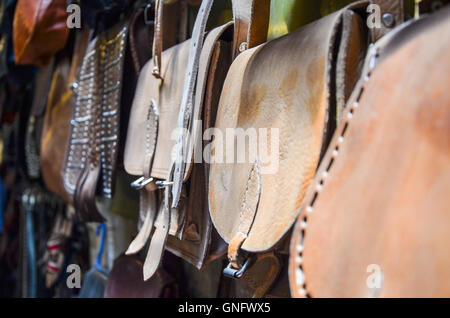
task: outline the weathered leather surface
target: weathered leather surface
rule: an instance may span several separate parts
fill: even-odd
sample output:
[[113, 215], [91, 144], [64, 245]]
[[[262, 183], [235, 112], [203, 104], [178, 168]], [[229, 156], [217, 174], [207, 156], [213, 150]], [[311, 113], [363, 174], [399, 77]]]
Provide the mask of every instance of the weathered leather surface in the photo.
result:
[[[450, 61], [450, 10], [448, 9], [407, 27], [394, 36], [379, 52], [379, 61], [373, 70], [367, 72], [348, 103], [343, 121], [338, 128], [302, 207], [291, 241], [290, 270], [291, 291], [294, 296], [330, 297], [450, 297], [450, 257], [447, 244], [450, 239], [450, 203], [448, 192], [450, 185], [450, 142], [449, 138], [450, 116], [450, 94], [448, 89]], [[379, 285], [368, 286], [366, 281], [375, 282], [380, 278]], [[378, 274], [368, 265], [378, 265]]]
[[[260, 252], [270, 249], [281, 239], [295, 221], [300, 206], [307, 189], [314, 176], [320, 157], [335, 124], [336, 104], [336, 79], [332, 72], [336, 67], [335, 55], [341, 45], [354, 48], [359, 52], [367, 44], [359, 42], [360, 36], [355, 32], [354, 44], [341, 43], [338, 36], [342, 31], [342, 19], [358, 19], [355, 14], [345, 14], [349, 9], [345, 8], [288, 35], [241, 53], [232, 64], [223, 88], [217, 118], [216, 127], [225, 134], [227, 128], [241, 128], [245, 130], [249, 128], [274, 128], [279, 130], [279, 168], [274, 174], [261, 174], [261, 194], [255, 218], [247, 238], [241, 248], [251, 252]], [[211, 217], [216, 228], [226, 242], [230, 242], [237, 233], [242, 220], [241, 208], [253, 161], [241, 164], [213, 163], [210, 170], [209, 189], [209, 201]], [[354, 7], [362, 7], [367, 3], [361, 2]], [[351, 57], [359, 55], [351, 53]], [[246, 155], [248, 159], [248, 146]]]
[[66, 24], [67, 16], [66, 10], [67, 2], [64, 0], [36, 0], [32, 1], [26, 0], [18, 0], [16, 7], [13, 25], [13, 39], [15, 58], [15, 64], [30, 64], [40, 66], [48, 64], [52, 56], [64, 47], [68, 39], [69, 31]]
[[67, 202], [72, 203], [72, 196], [65, 189], [62, 176], [65, 158], [66, 145], [68, 145], [69, 140], [70, 128], [69, 123], [72, 116], [75, 99], [74, 92], [70, 85], [75, 81], [80, 69], [84, 54], [86, 50], [91, 32], [86, 26], [77, 36], [71, 62], [69, 57], [64, 57], [56, 64], [54, 72], [51, 87], [49, 92], [41, 141], [41, 169], [43, 179], [48, 189], [61, 197]]

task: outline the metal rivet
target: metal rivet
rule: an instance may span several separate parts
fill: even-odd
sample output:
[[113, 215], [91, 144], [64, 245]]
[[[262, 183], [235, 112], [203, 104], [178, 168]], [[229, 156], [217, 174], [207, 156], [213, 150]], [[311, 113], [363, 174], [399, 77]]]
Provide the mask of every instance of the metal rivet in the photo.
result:
[[239, 52], [241, 53], [248, 49], [248, 43], [246, 42], [242, 42], [239, 46]]
[[386, 27], [390, 28], [394, 27], [396, 22], [395, 19], [394, 15], [390, 13], [385, 13], [384, 15], [383, 13], [382, 20], [383, 23]]

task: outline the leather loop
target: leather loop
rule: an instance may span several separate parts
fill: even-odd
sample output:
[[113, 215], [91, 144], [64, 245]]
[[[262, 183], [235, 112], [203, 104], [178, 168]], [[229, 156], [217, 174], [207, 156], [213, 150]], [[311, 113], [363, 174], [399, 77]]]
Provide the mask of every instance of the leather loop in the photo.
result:
[[239, 226], [238, 231], [230, 242], [228, 250], [228, 257], [231, 264], [236, 269], [240, 267], [239, 260], [239, 252], [240, 248], [247, 238], [255, 218], [261, 193], [261, 179], [259, 163], [257, 160], [253, 165], [252, 169], [250, 173], [243, 199], [239, 220]]
[[281, 268], [281, 262], [278, 256], [271, 252], [272, 253], [263, 254], [258, 256], [254, 264], [243, 274], [242, 279], [246, 282], [248, 286], [254, 290], [254, 295], [253, 293], [252, 298], [263, 298], [270, 290], [278, 276], [280, 272]]

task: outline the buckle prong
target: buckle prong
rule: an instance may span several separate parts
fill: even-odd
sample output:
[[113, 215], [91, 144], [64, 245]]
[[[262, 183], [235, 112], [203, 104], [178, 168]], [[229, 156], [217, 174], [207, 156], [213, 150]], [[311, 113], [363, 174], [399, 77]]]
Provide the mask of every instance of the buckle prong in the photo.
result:
[[146, 178], [143, 176], [131, 183], [131, 187], [136, 190], [140, 190], [144, 188], [147, 185], [152, 182], [153, 182], [154, 179], [152, 178]]

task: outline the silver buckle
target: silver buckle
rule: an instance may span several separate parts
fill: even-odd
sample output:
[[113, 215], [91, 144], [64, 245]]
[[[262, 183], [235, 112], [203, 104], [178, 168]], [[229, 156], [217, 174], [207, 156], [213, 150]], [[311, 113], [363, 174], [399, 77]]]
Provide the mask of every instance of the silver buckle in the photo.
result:
[[170, 181], [156, 181], [155, 184], [158, 188], [164, 188], [168, 187], [173, 186], [174, 182]]
[[144, 187], [152, 182], [155, 179], [151, 178], [140, 177], [140, 178], [131, 183], [131, 187], [136, 190], [140, 190], [144, 188]]
[[250, 264], [251, 258], [247, 259], [243, 266], [239, 269], [236, 269], [232, 267], [231, 263], [229, 263], [227, 267], [223, 270], [223, 274], [227, 277], [235, 279], [240, 279], [244, 274], [248, 268]]

